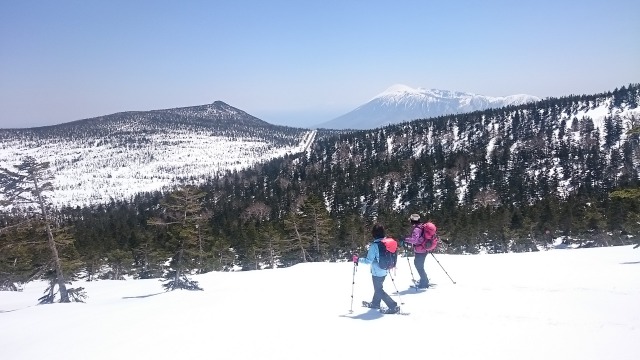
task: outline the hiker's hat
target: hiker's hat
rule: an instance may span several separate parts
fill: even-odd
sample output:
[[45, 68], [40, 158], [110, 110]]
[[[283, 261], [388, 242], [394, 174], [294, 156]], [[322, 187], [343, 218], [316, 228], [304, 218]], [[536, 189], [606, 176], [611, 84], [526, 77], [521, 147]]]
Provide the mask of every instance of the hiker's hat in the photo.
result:
[[412, 214], [409, 219], [411, 221], [419, 221], [420, 219], [420, 215], [418, 214]]

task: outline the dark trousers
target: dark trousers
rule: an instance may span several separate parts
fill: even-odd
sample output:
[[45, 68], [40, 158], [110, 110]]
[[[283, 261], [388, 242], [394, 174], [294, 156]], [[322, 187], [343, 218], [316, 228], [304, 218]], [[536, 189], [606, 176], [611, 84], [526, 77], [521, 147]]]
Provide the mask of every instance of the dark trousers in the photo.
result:
[[418, 273], [420, 277], [420, 280], [418, 284], [418, 287], [428, 287], [429, 285], [429, 280], [426, 273], [424, 266], [425, 260], [428, 253], [415, 253], [414, 264]]
[[372, 278], [374, 289], [374, 293], [373, 298], [371, 302], [372, 306], [379, 307], [381, 300], [391, 309], [396, 308], [397, 304], [383, 289], [383, 284], [386, 276], [378, 277], [373, 275]]

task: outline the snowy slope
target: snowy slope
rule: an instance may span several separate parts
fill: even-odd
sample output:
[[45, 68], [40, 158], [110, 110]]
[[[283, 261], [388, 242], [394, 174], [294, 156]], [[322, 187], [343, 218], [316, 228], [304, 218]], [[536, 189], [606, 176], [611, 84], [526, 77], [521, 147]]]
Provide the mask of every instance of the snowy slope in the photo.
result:
[[[73, 286], [84, 286], [88, 294], [86, 303], [59, 304], [35, 306], [44, 288], [41, 283], [30, 283], [20, 292], [0, 292], [0, 354], [3, 359], [20, 360], [43, 359], [57, 360], [146, 359], [344, 359], [367, 358], [410, 359], [416, 358], [447, 359], [538, 360], [542, 359], [635, 360], [640, 352], [640, 249], [625, 247], [553, 250], [541, 252], [486, 255], [435, 255], [440, 265], [431, 257], [427, 257], [426, 270], [436, 287], [420, 293], [407, 289], [411, 279], [409, 265], [413, 259], [401, 258], [393, 278], [387, 277], [383, 287], [391, 294], [396, 284], [401, 296], [392, 295], [409, 315], [386, 315], [358, 306], [362, 300], [370, 300], [372, 293], [371, 277], [368, 266], [360, 265], [355, 273], [352, 263], [306, 263], [283, 269], [227, 273], [216, 272], [193, 276], [205, 290], [163, 292], [159, 280], [74, 282]], [[457, 282], [449, 279], [440, 266]]]
[[137, 193], [166, 190], [184, 182], [201, 183], [209, 177], [230, 170], [239, 170], [260, 162], [287, 154], [305, 151], [316, 135], [311, 131], [274, 126], [221, 102], [192, 107], [150, 111], [121, 113], [48, 127], [27, 129], [0, 129], [0, 167], [12, 170], [26, 156], [33, 156], [40, 162], [50, 161], [55, 189], [51, 199], [55, 205], [70, 206], [105, 203], [111, 200], [128, 200]]

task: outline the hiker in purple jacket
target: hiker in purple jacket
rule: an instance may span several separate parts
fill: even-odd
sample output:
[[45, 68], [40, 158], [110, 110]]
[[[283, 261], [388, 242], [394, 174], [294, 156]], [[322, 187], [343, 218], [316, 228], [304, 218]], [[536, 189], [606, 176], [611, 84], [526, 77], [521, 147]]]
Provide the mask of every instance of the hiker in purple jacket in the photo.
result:
[[[435, 248], [435, 241], [430, 242], [429, 244], [425, 241], [425, 237], [429, 239], [435, 237], [436, 228], [434, 224], [430, 222], [423, 224], [420, 221], [420, 214], [412, 214], [409, 219], [412, 225], [412, 231], [411, 236], [404, 239], [404, 242], [413, 245], [415, 255], [414, 260], [414, 264], [420, 277], [419, 282], [415, 285], [419, 288], [424, 289], [429, 287], [429, 281], [424, 266], [427, 253]], [[425, 232], [423, 236], [423, 231]]]

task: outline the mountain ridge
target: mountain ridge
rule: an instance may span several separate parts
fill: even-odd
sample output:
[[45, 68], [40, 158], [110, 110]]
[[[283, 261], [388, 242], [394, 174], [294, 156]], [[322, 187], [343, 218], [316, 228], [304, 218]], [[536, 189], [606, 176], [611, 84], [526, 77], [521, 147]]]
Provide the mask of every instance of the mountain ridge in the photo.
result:
[[[328, 148], [320, 153], [313, 152], [322, 146], [316, 139], [322, 139], [334, 143], [336, 138], [328, 139], [330, 134], [348, 134], [339, 137], [340, 141], [351, 138], [350, 131], [340, 130], [311, 130], [270, 124], [222, 102], [215, 102], [207, 105], [140, 112], [125, 112], [46, 127], [22, 129], [0, 129], [0, 167], [11, 168], [24, 156], [33, 156], [40, 161], [49, 161], [56, 176], [56, 202], [64, 206], [104, 202], [114, 199], [128, 199], [138, 193], [163, 190], [181, 183], [199, 183], [228, 171], [234, 172], [278, 157], [304, 153], [314, 161], [313, 168], [320, 166], [336, 149]], [[590, 127], [598, 128], [598, 138], [620, 136], [621, 131], [634, 121], [628, 118], [637, 115], [636, 84], [628, 89], [600, 94], [550, 99], [529, 105], [465, 114], [463, 123], [456, 119], [457, 115], [413, 121], [396, 127], [390, 131], [405, 133], [397, 144], [406, 144], [398, 152], [418, 157], [427, 149], [442, 145], [448, 151], [464, 149], [471, 145], [466, 143], [474, 134], [465, 132], [472, 121], [476, 122], [475, 128], [485, 133], [490, 125], [494, 132], [504, 127], [503, 121], [512, 122], [518, 132], [522, 126], [530, 127], [553, 122], [554, 130], [544, 130], [564, 135], [567, 131], [576, 131], [589, 117]], [[513, 134], [505, 133], [488, 141], [485, 153], [499, 152]], [[339, 166], [351, 156], [362, 162], [362, 156], [357, 153], [350, 155], [347, 150], [354, 145], [342, 144], [340, 148]], [[378, 133], [357, 148], [371, 147], [370, 141], [382, 135]], [[529, 141], [542, 141], [528, 138], [541, 130], [530, 130], [526, 135]], [[629, 110], [622, 111], [620, 105], [627, 102]], [[455, 133], [450, 126], [442, 124], [456, 122]], [[432, 136], [435, 130], [439, 133], [436, 141]], [[615, 119], [614, 130], [607, 128]], [[498, 119], [492, 118], [498, 113], [505, 113]], [[390, 137], [386, 148], [394, 145]], [[530, 119], [520, 125], [521, 119]], [[407, 144], [415, 144], [410, 148], [405, 148]]]
[[158, 120], [166, 118], [166, 115], [174, 115], [171, 119], [174, 123], [187, 122], [195, 122], [198, 120], [208, 120], [218, 122], [238, 121], [242, 123], [249, 123], [255, 126], [277, 126], [268, 123], [239, 109], [229, 105], [222, 101], [217, 100], [212, 103], [192, 106], [141, 111], [126, 111], [105, 115], [56, 124], [27, 128], [8, 128], [0, 130], [25, 130], [48, 129], [57, 129], [88, 125], [99, 125], [105, 120], [115, 120], [123, 118], [129, 121], [133, 118], [149, 120], [155, 119]]

